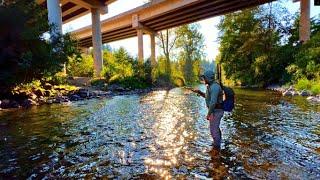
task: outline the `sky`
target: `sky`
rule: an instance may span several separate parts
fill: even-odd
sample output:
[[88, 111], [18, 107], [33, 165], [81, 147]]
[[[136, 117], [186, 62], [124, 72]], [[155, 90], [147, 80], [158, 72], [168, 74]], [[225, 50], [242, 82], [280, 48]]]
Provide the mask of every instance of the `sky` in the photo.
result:
[[[217, 28], [217, 24], [219, 23], [220, 18], [219, 16], [196, 22], [201, 25], [199, 31], [204, 35], [205, 41], [205, 48], [206, 60], [210, 61], [214, 60], [218, 53], [219, 44], [218, 40], [218, 36], [219, 32]], [[109, 5], [107, 14], [101, 16], [101, 20], [103, 20], [142, 5], [147, 1], [145, 0], [119, 0]], [[114, 50], [122, 46], [133, 56], [137, 56], [138, 49], [137, 47], [138, 43], [137, 40], [137, 37], [126, 39], [114, 42], [108, 43]], [[89, 14], [70, 22], [63, 25], [63, 31], [67, 32], [75, 30], [85, 26], [91, 25], [91, 15]], [[294, 13], [299, 11], [300, 6], [300, 2], [293, 3], [292, 0], [282, 0], [282, 3], [284, 3], [284, 6], [287, 7], [290, 13]], [[144, 57], [146, 58], [150, 56], [150, 39], [148, 35], [144, 35]], [[311, 17], [318, 15], [320, 12], [320, 6], [314, 6], [314, 0], [311, 0]], [[159, 47], [156, 47], [156, 55], [160, 55], [160, 51]], [[134, 43], [137, 46], [133, 46]]]

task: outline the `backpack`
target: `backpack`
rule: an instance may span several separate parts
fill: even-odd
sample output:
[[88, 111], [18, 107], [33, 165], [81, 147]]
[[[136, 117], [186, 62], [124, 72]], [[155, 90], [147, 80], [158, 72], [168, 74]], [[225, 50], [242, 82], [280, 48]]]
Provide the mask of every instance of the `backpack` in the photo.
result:
[[232, 111], [234, 108], [234, 98], [235, 94], [232, 88], [224, 86], [221, 85], [221, 87], [224, 93], [225, 97], [225, 99], [224, 99], [222, 104], [223, 108], [223, 110], [228, 112], [232, 112]]
[[225, 96], [225, 98], [222, 103], [222, 107], [224, 111], [228, 112], [232, 112], [232, 111], [234, 108], [234, 104], [235, 94], [232, 88], [224, 86], [223, 85], [221, 75], [221, 64], [219, 64], [218, 63], [217, 68], [219, 83], [223, 92]]

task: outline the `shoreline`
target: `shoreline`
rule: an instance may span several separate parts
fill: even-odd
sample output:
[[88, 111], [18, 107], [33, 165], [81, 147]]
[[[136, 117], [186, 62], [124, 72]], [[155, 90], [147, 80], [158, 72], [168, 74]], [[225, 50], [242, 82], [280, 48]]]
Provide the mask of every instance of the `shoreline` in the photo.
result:
[[170, 89], [170, 87], [151, 87], [143, 89], [132, 89], [124, 88], [120, 86], [115, 86], [111, 89], [106, 91], [93, 88], [94, 87], [77, 87], [77, 90], [69, 91], [63, 88], [54, 88], [58, 92], [53, 96], [44, 96], [47, 94], [41, 93], [37, 90], [27, 94], [24, 94], [23, 98], [17, 96], [13, 96], [9, 98], [0, 99], [0, 111], [4, 110], [27, 109], [33, 106], [39, 106], [47, 104], [60, 104], [69, 103], [77, 101], [83, 101], [91, 99], [110, 98], [115, 96], [124, 95], [141, 94], [150, 92], [156, 90]]
[[310, 91], [306, 90], [302, 90], [300, 91], [296, 89], [292, 86], [288, 87], [284, 87], [279, 85], [272, 85], [265, 88], [267, 90], [269, 90], [281, 93], [282, 95], [283, 96], [288, 97], [301, 96], [306, 98], [309, 102], [318, 103], [320, 104], [320, 95], [313, 95]]

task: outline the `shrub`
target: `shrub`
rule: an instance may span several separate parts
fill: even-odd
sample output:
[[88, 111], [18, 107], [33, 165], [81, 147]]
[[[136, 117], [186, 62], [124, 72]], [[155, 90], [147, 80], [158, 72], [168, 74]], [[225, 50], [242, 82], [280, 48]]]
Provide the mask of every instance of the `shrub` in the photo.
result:
[[308, 81], [310, 80], [303, 78], [305, 79], [302, 79], [298, 80], [298, 81], [295, 86], [296, 89], [301, 90], [305, 90], [310, 89], [312, 85], [311, 81]]
[[311, 88], [311, 92], [315, 95], [316, 95], [320, 94], [320, 80], [319, 82], [314, 84]]
[[92, 56], [90, 55], [82, 55], [82, 58], [70, 58], [67, 67], [67, 71], [68, 75], [72, 76], [85, 77], [93, 77], [94, 73], [94, 60]]

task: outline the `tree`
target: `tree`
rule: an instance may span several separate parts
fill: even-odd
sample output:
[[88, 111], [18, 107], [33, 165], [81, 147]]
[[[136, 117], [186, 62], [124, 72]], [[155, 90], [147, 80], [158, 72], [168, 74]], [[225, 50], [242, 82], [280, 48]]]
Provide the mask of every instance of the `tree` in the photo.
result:
[[175, 47], [176, 40], [177, 38], [174, 32], [174, 29], [167, 29], [163, 31], [160, 31], [158, 38], [159, 38], [159, 42], [158, 43], [163, 52], [166, 61], [165, 62], [165, 73], [167, 77], [170, 77], [171, 73], [171, 69], [170, 60], [172, 56], [172, 52], [174, 47]]
[[287, 50], [282, 44], [286, 44], [289, 31], [288, 25], [291, 18], [285, 18], [284, 14], [288, 14], [286, 9], [277, 4], [274, 5], [271, 3], [267, 5], [226, 15], [221, 21], [218, 27], [220, 31], [220, 59], [217, 60], [223, 65], [227, 78], [231, 78], [235, 81], [239, 81], [243, 84], [251, 85], [255, 84], [263, 86], [267, 85], [271, 83], [278, 82], [283, 78], [286, 72], [284, 68], [292, 62], [292, 52]]
[[62, 70], [64, 64], [70, 56], [78, 55], [79, 52], [76, 47], [76, 41], [69, 35], [60, 35], [54, 38], [50, 41], [44, 38], [44, 34], [52, 28], [48, 23], [46, 10], [41, 7], [32, 0], [27, 0], [23, 1], [4, 1], [7, 2], [0, 6], [0, 22], [1, 26], [0, 33], [0, 86], [6, 88], [7, 90], [20, 83], [26, 83], [36, 79], [51, 76]]
[[204, 52], [203, 53], [204, 45], [204, 39], [203, 35], [199, 32], [199, 25], [197, 24], [193, 24], [189, 25], [185, 25], [180, 27], [176, 30], [176, 34], [177, 38], [176, 47], [181, 50], [179, 54], [179, 59], [184, 62], [184, 78], [186, 81], [186, 83], [192, 83], [196, 81], [199, 74], [200, 65], [199, 60], [200, 62], [203, 58]]

